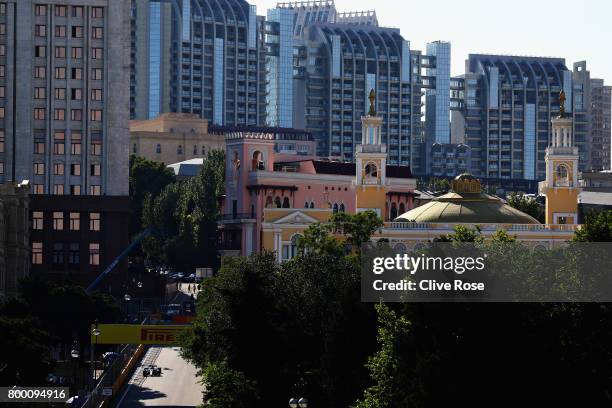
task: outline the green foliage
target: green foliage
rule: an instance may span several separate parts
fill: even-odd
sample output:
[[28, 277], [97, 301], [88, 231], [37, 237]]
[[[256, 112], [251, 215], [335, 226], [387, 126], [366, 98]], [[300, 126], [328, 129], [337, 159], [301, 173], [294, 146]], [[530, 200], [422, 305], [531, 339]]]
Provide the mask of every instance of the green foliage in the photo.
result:
[[[307, 228], [304, 233], [304, 238], [300, 240], [299, 247], [303, 250], [339, 256], [343, 254], [345, 245], [353, 249], [359, 254], [361, 250], [362, 245], [369, 241], [373, 234], [383, 226], [382, 220], [372, 211], [366, 211], [357, 214], [341, 213], [333, 214], [329, 223], [322, 224], [318, 223], [312, 225]], [[342, 241], [335, 238], [332, 234], [339, 235], [343, 237]]]
[[132, 215], [130, 218], [130, 235], [138, 234], [142, 229], [141, 221], [142, 217], [144, 203], [147, 196], [155, 197], [168, 185], [174, 182], [174, 175], [172, 171], [167, 168], [165, 164], [148, 160], [142, 157], [130, 155], [130, 169], [129, 173], [130, 193], [131, 209]]
[[584, 224], [575, 232], [574, 242], [612, 242], [612, 210], [602, 212], [587, 214]]
[[515, 192], [510, 192], [507, 197], [507, 202], [510, 206], [531, 216], [536, 219], [542, 223], [546, 222], [545, 221], [545, 217], [544, 208], [535, 198], [526, 196], [526, 195]]
[[448, 179], [432, 177], [426, 180], [424, 179], [419, 179], [417, 183], [417, 188], [421, 190], [431, 191], [437, 193], [446, 193], [450, 191], [451, 187], [450, 181]]
[[219, 213], [219, 200], [224, 190], [224, 153], [220, 151], [210, 151], [198, 175], [181, 183], [167, 185], [158, 196], [146, 195], [143, 212], [143, 226], [153, 228], [154, 234], [146, 239], [143, 244], [143, 250], [147, 258], [155, 262], [170, 265], [181, 269], [192, 270], [196, 267], [214, 267], [218, 266], [217, 251], [217, 227], [216, 223]]
[[244, 373], [231, 369], [226, 361], [208, 363], [203, 371], [204, 395], [204, 407], [211, 408], [248, 408], [253, 407], [257, 400], [257, 396], [255, 384], [247, 379]]
[[375, 306], [378, 316], [378, 334], [377, 338], [379, 349], [368, 361], [367, 366], [369, 370], [373, 384], [365, 390], [363, 399], [356, 403], [355, 408], [388, 408], [410, 406], [411, 390], [407, 385], [411, 383], [410, 377], [411, 373], [403, 370], [406, 365], [400, 361], [407, 356], [402, 354], [402, 344], [409, 340], [410, 323], [405, 316], [399, 316], [385, 304], [380, 304]]
[[481, 228], [477, 225], [473, 228], [467, 227], [463, 225], [457, 225], [454, 229], [454, 234], [444, 235], [434, 239], [434, 242], [454, 242], [463, 243], [470, 242], [479, 243], [484, 241], [484, 238], [481, 232]]

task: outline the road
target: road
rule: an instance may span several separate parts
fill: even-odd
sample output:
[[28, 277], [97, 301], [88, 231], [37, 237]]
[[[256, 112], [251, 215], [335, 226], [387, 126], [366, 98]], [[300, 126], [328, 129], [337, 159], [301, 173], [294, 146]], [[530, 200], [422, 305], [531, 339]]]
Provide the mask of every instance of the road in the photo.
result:
[[[202, 385], [198, 383], [196, 368], [182, 359], [179, 354], [179, 349], [175, 347], [151, 347], [144, 356], [141, 363], [136, 369], [128, 384], [121, 392], [115, 408], [160, 407], [168, 408], [195, 407], [202, 403]], [[162, 377], [142, 377], [142, 366], [154, 364], [162, 368]]]

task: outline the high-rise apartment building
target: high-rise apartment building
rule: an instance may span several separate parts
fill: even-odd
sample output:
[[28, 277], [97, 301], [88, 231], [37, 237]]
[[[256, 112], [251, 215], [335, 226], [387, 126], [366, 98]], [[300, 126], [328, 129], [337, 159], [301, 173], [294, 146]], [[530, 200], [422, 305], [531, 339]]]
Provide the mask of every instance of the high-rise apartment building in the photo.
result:
[[[265, 40], [269, 55], [266, 62], [267, 71], [273, 80], [281, 70], [287, 71], [288, 50], [283, 61], [278, 49], [289, 49], [286, 44], [292, 44], [292, 69], [293, 85], [283, 81], [267, 81], [268, 95], [273, 100], [269, 106], [268, 121], [292, 109], [291, 121], [280, 125], [306, 129], [314, 135], [319, 155], [342, 161], [353, 161], [356, 148], [362, 138], [361, 117], [366, 116], [369, 105], [367, 99], [371, 89], [376, 92], [377, 114], [384, 119], [380, 133], [389, 150], [389, 162], [393, 164], [410, 165], [415, 174], [425, 173], [424, 159], [421, 98], [423, 89], [435, 90], [438, 83], [445, 89], [430, 100], [431, 114], [439, 123], [446, 122], [446, 134], [450, 137], [449, 118], [450, 44], [441, 42], [431, 44], [432, 55], [413, 50], [397, 29], [379, 27], [375, 11], [338, 13], [332, 1], [280, 3], [268, 15]], [[284, 87], [288, 95], [290, 87], [293, 99], [283, 104], [277, 102]], [[438, 54], [442, 65], [438, 68]], [[437, 119], [438, 112], [445, 117]], [[437, 132], [441, 134], [445, 131], [440, 128]]]
[[126, 63], [129, 59], [129, 4], [120, 0], [44, 0], [8, 0], [0, 2], [0, 107], [0, 182], [29, 180], [32, 197], [30, 204], [32, 223], [32, 272], [93, 274], [105, 267], [127, 244], [127, 232], [121, 225], [126, 222], [128, 213], [129, 71]]
[[265, 122], [265, 60], [261, 34], [265, 18], [256, 16], [256, 8], [243, 0], [228, 0], [220, 2], [212, 0], [132, 0], [131, 115], [133, 119], [152, 119], [165, 112], [192, 113], [219, 125], [257, 125]]
[[611, 164], [611, 123], [611, 109], [612, 87], [604, 85], [604, 79], [591, 79], [591, 143], [592, 149], [590, 157], [590, 170], [608, 170], [612, 169]]
[[[452, 108], [462, 111], [465, 125], [464, 143], [471, 148], [470, 170], [476, 177], [503, 180], [513, 179], [534, 180], [543, 180], [546, 175], [544, 158], [551, 131], [551, 119], [559, 110], [559, 93], [564, 89], [568, 101], [572, 101], [572, 72], [567, 69], [564, 59], [529, 57], [470, 54], [466, 64], [466, 74], [451, 81]], [[567, 113], [572, 115], [572, 107], [566, 104]], [[576, 135], [576, 145], [580, 143]]]

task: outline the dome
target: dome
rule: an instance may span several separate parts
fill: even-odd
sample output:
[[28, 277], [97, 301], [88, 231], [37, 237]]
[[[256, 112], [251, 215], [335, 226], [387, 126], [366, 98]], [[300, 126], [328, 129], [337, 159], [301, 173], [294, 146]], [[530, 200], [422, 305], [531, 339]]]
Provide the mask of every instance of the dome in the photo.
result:
[[453, 191], [433, 199], [428, 203], [413, 209], [397, 217], [394, 221], [399, 222], [440, 223], [458, 223], [481, 224], [487, 223], [500, 224], [540, 224], [538, 220], [502, 202], [500, 198], [485, 194], [480, 191], [480, 182], [469, 174], [463, 174], [456, 177], [452, 183]]

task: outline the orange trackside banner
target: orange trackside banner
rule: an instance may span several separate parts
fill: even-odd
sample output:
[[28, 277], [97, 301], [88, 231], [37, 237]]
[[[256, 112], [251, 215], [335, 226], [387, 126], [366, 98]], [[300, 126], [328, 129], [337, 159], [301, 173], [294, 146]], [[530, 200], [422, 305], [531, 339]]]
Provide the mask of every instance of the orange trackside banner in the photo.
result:
[[91, 340], [93, 344], [139, 344], [162, 345], [173, 345], [177, 343], [177, 337], [179, 333], [186, 329], [189, 325], [140, 325], [118, 324], [98, 324], [99, 335], [95, 337], [92, 333]]

